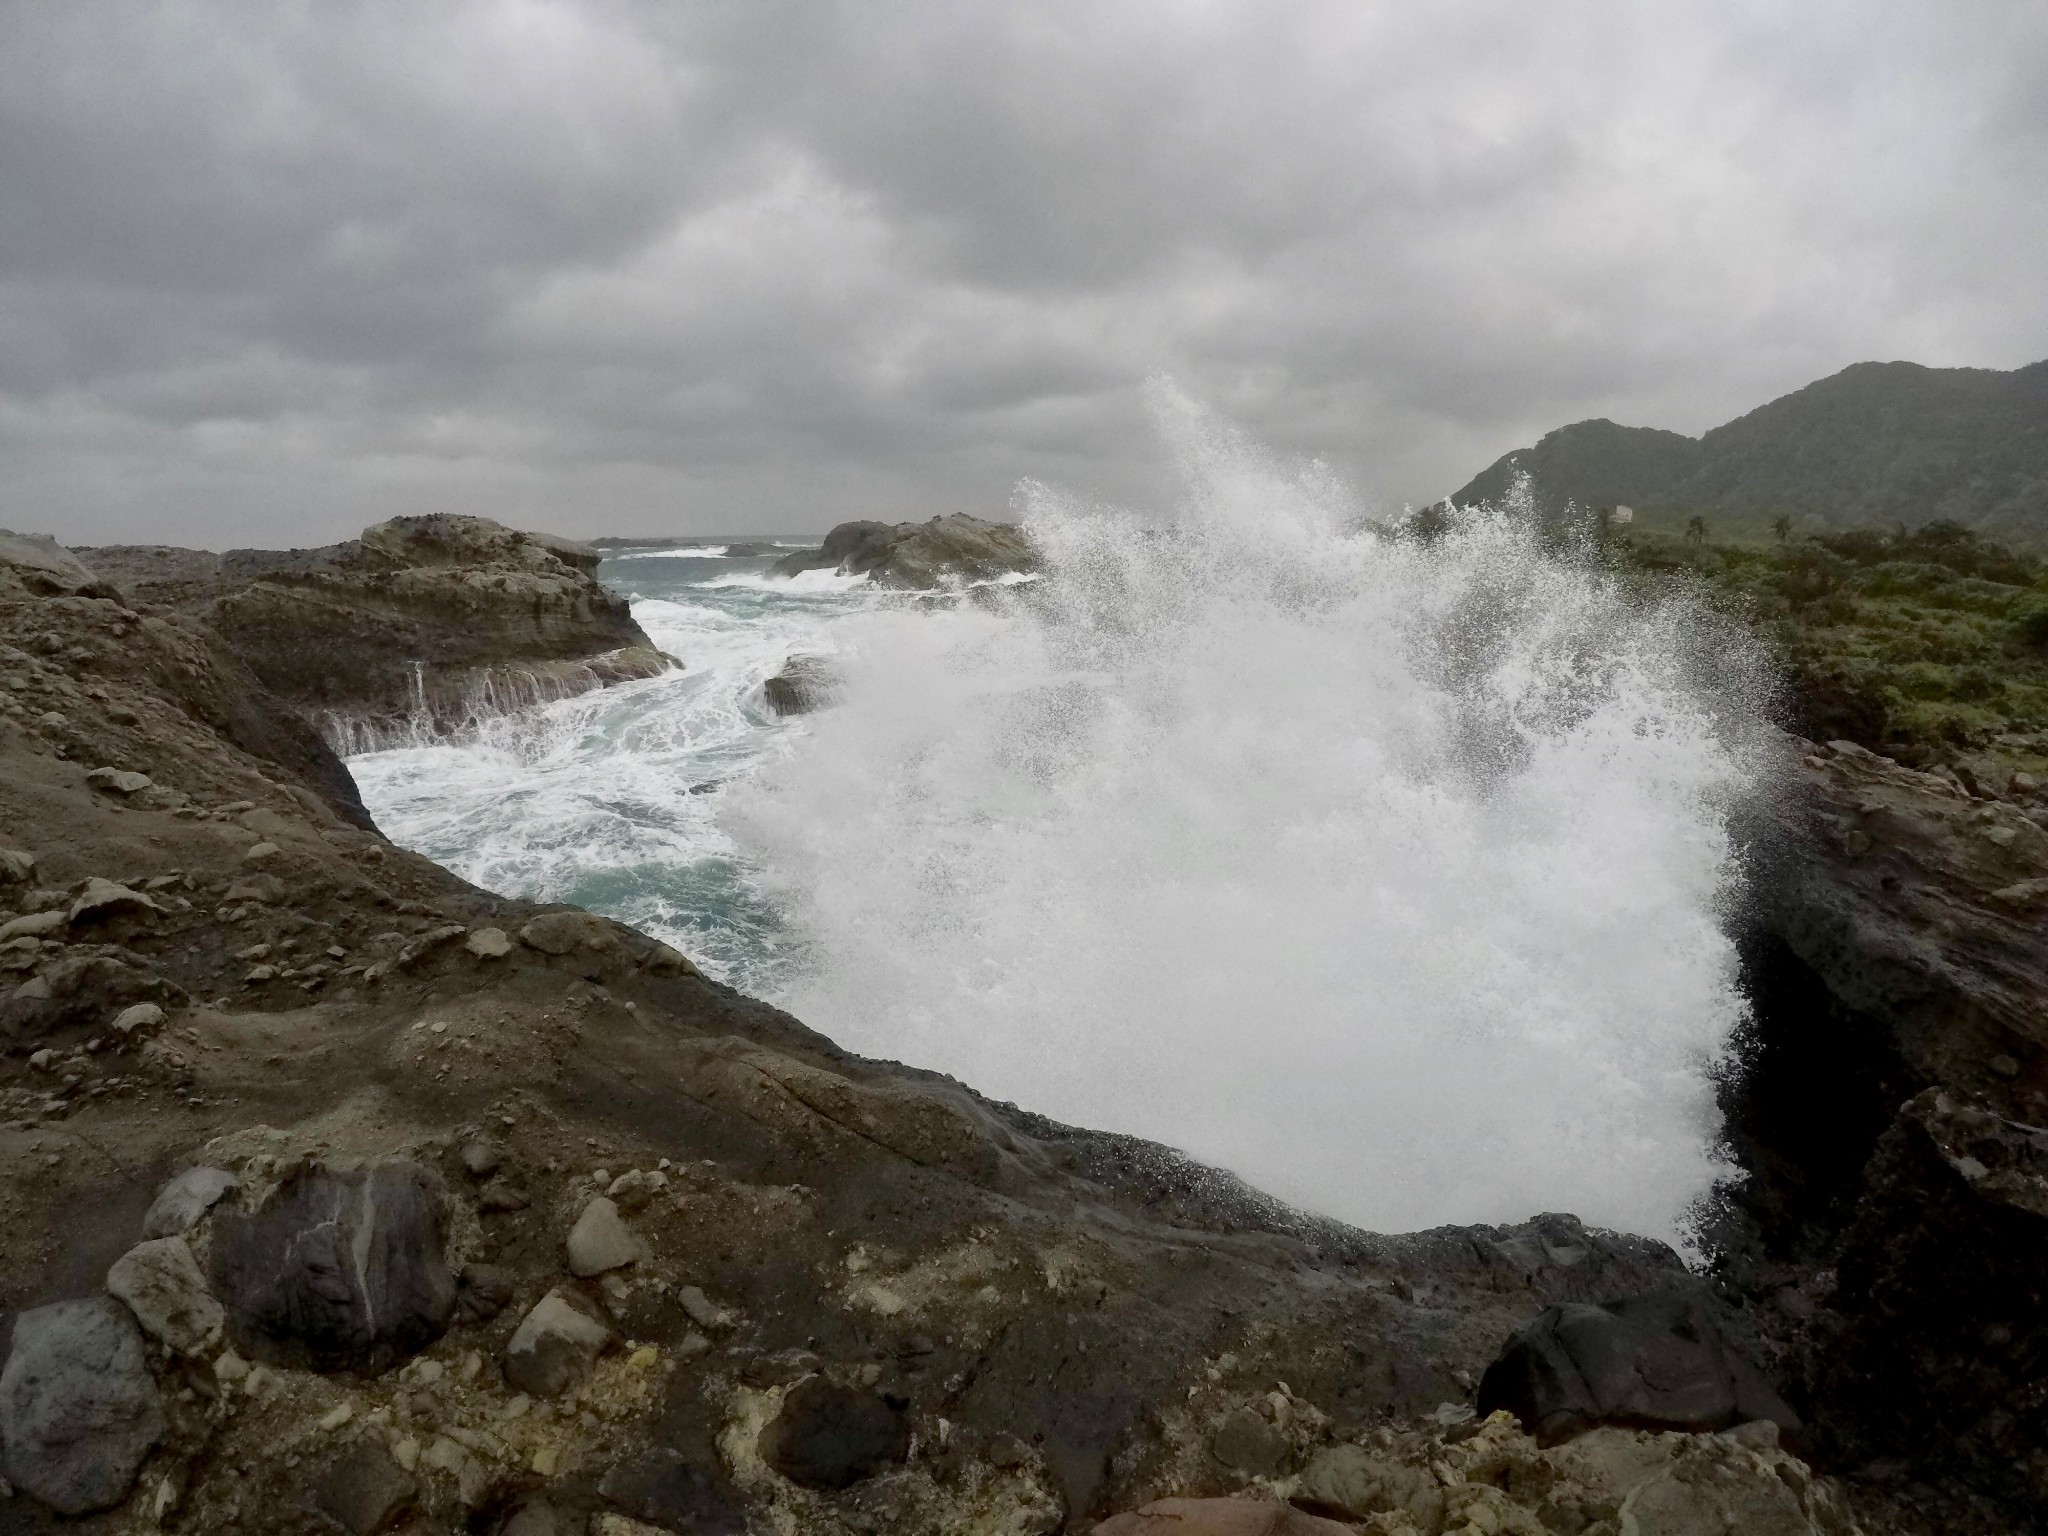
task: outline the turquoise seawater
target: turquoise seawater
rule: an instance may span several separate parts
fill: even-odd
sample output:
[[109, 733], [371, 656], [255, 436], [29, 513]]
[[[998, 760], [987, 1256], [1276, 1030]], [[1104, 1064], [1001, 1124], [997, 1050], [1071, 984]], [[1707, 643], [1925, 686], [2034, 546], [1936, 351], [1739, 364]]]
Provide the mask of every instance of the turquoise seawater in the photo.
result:
[[767, 575], [774, 557], [731, 557], [709, 548], [621, 550], [604, 560], [599, 579], [632, 601], [636, 617], [659, 646], [682, 662], [680, 670], [492, 721], [467, 740], [435, 740], [354, 756], [349, 762], [367, 804], [388, 835], [488, 889], [538, 900], [571, 902], [621, 919], [675, 943], [721, 979], [759, 995], [778, 992], [796, 958], [793, 938], [719, 819], [721, 800], [733, 779], [793, 745], [805, 722], [778, 717], [763, 701], [761, 685], [797, 654], [832, 655], [840, 646], [834, 632], [848, 617], [893, 600], [857, 581], [818, 571], [790, 580]]

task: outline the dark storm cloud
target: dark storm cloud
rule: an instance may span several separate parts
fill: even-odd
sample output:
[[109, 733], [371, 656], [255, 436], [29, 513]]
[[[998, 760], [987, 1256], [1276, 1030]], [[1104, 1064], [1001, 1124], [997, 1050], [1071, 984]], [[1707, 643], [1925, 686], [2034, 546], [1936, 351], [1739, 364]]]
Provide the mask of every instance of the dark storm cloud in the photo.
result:
[[474, 510], [577, 532], [821, 527], [844, 516], [1000, 510], [1026, 474], [1121, 499], [1160, 495], [1160, 457], [1140, 407], [1142, 380], [1160, 370], [1288, 451], [1325, 456], [1372, 502], [1428, 499], [1547, 426], [1593, 414], [1694, 430], [1865, 356], [2008, 367], [2048, 354], [2048, 297], [2037, 280], [2048, 210], [2036, 189], [2048, 123], [2048, 12], [1882, 0], [1850, 4], [1274, 4], [1073, 0], [1025, 6], [781, 3], [114, 4], [0, 0], [0, 520], [74, 540], [321, 541], [398, 511]]

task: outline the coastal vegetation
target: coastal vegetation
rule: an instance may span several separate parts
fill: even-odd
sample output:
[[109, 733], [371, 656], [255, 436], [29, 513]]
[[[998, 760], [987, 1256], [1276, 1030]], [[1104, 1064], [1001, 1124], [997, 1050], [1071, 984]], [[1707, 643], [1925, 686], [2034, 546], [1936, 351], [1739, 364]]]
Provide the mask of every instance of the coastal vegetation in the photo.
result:
[[2048, 562], [2005, 546], [1951, 520], [1932, 521], [1913, 529], [1852, 529], [1796, 537], [1786, 525], [1763, 537], [1718, 535], [1712, 521], [1689, 533], [1651, 526], [1611, 528], [1597, 546], [1615, 568], [1650, 586], [1689, 585], [1717, 608], [1746, 619], [1779, 656], [1789, 688], [1792, 727], [1814, 740], [1850, 740], [1916, 767], [1943, 765], [1994, 792], [2032, 789], [2034, 779], [2048, 780]]

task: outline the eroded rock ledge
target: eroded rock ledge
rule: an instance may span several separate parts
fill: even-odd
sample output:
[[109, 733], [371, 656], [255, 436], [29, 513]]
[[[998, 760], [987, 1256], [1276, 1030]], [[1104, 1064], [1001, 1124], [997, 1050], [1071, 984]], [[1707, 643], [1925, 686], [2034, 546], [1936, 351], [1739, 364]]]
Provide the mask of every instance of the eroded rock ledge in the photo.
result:
[[595, 580], [599, 551], [552, 535], [519, 532], [482, 518], [440, 514], [378, 523], [354, 541], [313, 550], [204, 552], [149, 546], [109, 546], [79, 552], [96, 577], [140, 604], [158, 604], [201, 620], [245, 661], [265, 688], [302, 711], [343, 751], [376, 745], [403, 733], [448, 732], [516, 708], [658, 673], [671, 665], [632, 618], [629, 605]]

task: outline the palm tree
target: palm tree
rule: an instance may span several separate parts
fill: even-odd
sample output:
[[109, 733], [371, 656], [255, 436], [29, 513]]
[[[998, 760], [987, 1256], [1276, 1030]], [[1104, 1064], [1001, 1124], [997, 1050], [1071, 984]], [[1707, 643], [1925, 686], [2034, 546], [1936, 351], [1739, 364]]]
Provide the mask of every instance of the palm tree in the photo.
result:
[[1703, 516], [1695, 515], [1688, 520], [1685, 532], [1685, 538], [1688, 543], [1699, 544], [1706, 540], [1706, 524]]

